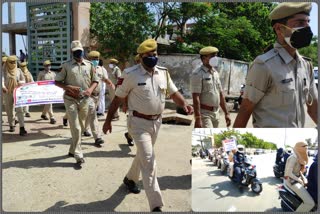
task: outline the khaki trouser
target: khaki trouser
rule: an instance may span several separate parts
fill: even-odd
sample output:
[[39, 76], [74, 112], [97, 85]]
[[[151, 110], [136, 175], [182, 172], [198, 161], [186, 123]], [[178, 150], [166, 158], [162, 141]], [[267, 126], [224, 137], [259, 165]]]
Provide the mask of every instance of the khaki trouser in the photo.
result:
[[29, 113], [29, 106], [24, 106], [23, 109], [23, 113]]
[[91, 103], [92, 101], [93, 100], [89, 97], [84, 98], [79, 100], [77, 99], [72, 98], [68, 96], [64, 96], [64, 102], [71, 132], [72, 140], [69, 150], [70, 153], [74, 154], [74, 155], [76, 159], [83, 158], [83, 156], [81, 148], [81, 131], [80, 120], [83, 124], [87, 116], [90, 101]]
[[93, 100], [89, 103], [89, 105], [88, 114], [85, 121], [85, 131], [88, 131], [90, 126], [94, 139], [101, 138], [101, 132], [99, 126], [97, 117], [96, 110], [98, 104], [99, 98], [98, 96], [93, 96], [89, 98]]
[[[110, 103], [111, 103], [115, 96], [115, 89], [114, 89], [109, 86], [108, 87], [109, 93], [109, 97]], [[118, 115], [119, 110], [118, 108], [114, 115], [114, 117], [119, 117], [119, 113]]]
[[52, 104], [45, 104], [42, 112], [42, 115], [46, 115], [48, 113], [50, 118], [54, 118], [52, 106]]
[[104, 114], [105, 110], [105, 98], [106, 84], [105, 82], [101, 82], [101, 89], [99, 95], [98, 106], [97, 113], [102, 114]]
[[229, 176], [232, 177], [233, 177], [234, 167], [234, 162], [229, 162], [229, 169], [230, 167]]
[[128, 118], [128, 130], [134, 141], [137, 148], [137, 153], [127, 174], [127, 178], [137, 183], [139, 180], [140, 171], [141, 171], [143, 184], [146, 193], [150, 208], [151, 211], [156, 207], [161, 207], [164, 205], [161, 193], [157, 179], [157, 171], [155, 158], [154, 147], [160, 127], [162, 119], [160, 118], [157, 120], [152, 121], [134, 117], [130, 114]]
[[293, 185], [289, 182], [290, 178], [284, 180], [285, 184], [299, 196], [303, 201], [299, 207], [297, 208], [296, 212], [309, 212], [315, 205], [315, 203], [313, 199], [303, 185], [299, 183], [298, 182], [293, 184]]
[[[7, 114], [9, 126], [14, 126], [15, 117], [14, 114], [14, 104], [13, 93], [6, 93], [4, 94], [5, 102], [5, 109]], [[16, 109], [15, 107], [17, 118], [18, 116], [19, 125], [20, 127], [24, 127], [24, 119], [23, 108], [21, 107], [17, 107]]]
[[201, 112], [202, 128], [217, 128], [219, 124], [219, 108], [216, 112], [203, 109], [200, 110]]

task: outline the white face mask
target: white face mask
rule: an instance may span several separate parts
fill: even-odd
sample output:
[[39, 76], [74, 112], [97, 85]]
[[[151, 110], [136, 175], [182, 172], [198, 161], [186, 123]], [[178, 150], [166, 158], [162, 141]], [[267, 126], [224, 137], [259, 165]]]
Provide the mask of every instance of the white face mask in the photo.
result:
[[213, 67], [217, 67], [218, 65], [218, 59], [215, 55], [215, 57], [210, 58], [209, 63], [209, 65]]
[[114, 65], [113, 64], [109, 64], [109, 68], [113, 69], [114, 67]]

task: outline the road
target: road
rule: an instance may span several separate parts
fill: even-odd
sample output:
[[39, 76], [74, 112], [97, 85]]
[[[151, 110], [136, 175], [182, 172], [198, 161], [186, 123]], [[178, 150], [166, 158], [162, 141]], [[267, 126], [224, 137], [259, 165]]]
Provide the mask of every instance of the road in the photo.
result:
[[259, 155], [253, 156], [253, 162], [257, 167], [257, 175], [263, 186], [263, 191], [258, 195], [252, 192], [251, 189], [245, 189], [242, 194], [238, 189], [236, 185], [226, 176], [221, 174], [220, 170], [207, 159], [194, 158], [192, 164], [192, 207], [193, 211], [205, 211], [209, 212], [213, 211], [220, 212], [241, 212], [256, 211], [254, 212], [275, 211], [281, 211], [280, 200], [278, 200], [277, 185], [281, 184], [281, 180], [274, 177], [272, 168], [275, 158], [275, 153]]
[[[28, 136], [22, 137], [18, 135], [18, 125], [14, 133], [10, 133], [5, 113], [3, 113], [2, 136], [2, 210], [9, 212], [74, 212], [78, 211], [87, 212], [149, 212], [149, 207], [143, 187], [140, 194], [129, 194], [122, 181], [128, 170], [136, 153], [136, 146], [129, 147], [123, 135], [126, 130], [126, 116], [121, 112], [119, 121], [113, 122], [113, 134], [104, 135], [105, 144], [100, 148], [94, 146], [92, 137], [83, 137], [82, 147], [86, 161], [81, 169], [75, 168], [75, 160], [67, 156], [71, 136], [69, 127], [63, 127], [62, 120], [64, 109], [54, 108], [57, 124], [53, 125], [41, 119], [40, 115], [42, 108], [30, 106], [31, 118], [26, 118], [25, 126], [28, 132]], [[189, 212], [191, 208], [191, 168], [190, 164], [191, 152], [191, 136], [192, 126], [167, 125], [163, 123], [155, 146], [158, 174], [158, 180], [165, 204], [162, 211], [173, 212]], [[105, 118], [99, 118], [100, 127], [103, 123]], [[142, 187], [141, 180], [138, 185]]]

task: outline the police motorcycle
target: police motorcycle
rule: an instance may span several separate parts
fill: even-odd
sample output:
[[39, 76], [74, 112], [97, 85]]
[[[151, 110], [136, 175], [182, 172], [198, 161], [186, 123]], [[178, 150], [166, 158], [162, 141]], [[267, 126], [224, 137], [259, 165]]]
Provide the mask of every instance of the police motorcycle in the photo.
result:
[[[262, 184], [258, 178], [257, 177], [256, 166], [251, 163], [251, 159], [246, 156], [245, 155], [244, 161], [242, 164], [241, 170], [242, 172], [242, 179], [241, 184], [245, 186], [247, 186], [251, 185], [251, 188], [254, 193], [258, 194], [262, 192], [263, 188], [262, 189]], [[227, 173], [229, 178], [234, 182], [236, 182], [235, 174], [234, 172], [232, 177], [230, 177], [230, 167], [228, 167]]]
[[287, 158], [291, 155], [291, 149], [287, 149], [284, 153], [283, 157], [281, 157], [281, 160], [273, 166], [273, 171], [276, 178], [279, 178], [284, 176], [285, 165], [286, 163]]

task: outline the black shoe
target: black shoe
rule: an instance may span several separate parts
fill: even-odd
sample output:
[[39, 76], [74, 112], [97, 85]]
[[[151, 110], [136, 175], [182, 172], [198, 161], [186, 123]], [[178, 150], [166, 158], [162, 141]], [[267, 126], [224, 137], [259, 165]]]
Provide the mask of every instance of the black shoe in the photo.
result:
[[94, 144], [99, 145], [103, 144], [104, 142], [104, 140], [100, 138], [98, 138], [96, 139]]
[[112, 120], [113, 121], [118, 121], [119, 120], [119, 116], [115, 116], [117, 117], [113, 117]]
[[154, 212], [162, 212], [162, 211], [161, 207], [156, 207], [151, 211]]
[[130, 146], [134, 146], [133, 141], [129, 136], [129, 133], [127, 132], [124, 134], [127, 140], [128, 145]]
[[105, 115], [102, 113], [97, 113], [97, 115], [98, 117], [103, 116]]
[[45, 115], [41, 115], [41, 118], [45, 120], [49, 120], [49, 118]]
[[84, 163], [85, 163], [85, 162], [84, 158], [81, 158], [77, 159], [77, 160], [76, 164], [79, 165], [80, 165]]
[[63, 126], [68, 126], [68, 120], [63, 118]]
[[135, 194], [137, 194], [141, 192], [141, 190], [140, 189], [134, 181], [130, 180], [126, 177], [125, 177], [123, 181], [123, 182], [127, 187], [129, 191]]
[[28, 133], [27, 132], [24, 127], [20, 127], [20, 131], [19, 134], [20, 136], [24, 136]]
[[69, 152], [68, 155], [70, 157], [74, 157], [74, 154], [73, 154]]
[[87, 131], [86, 130], [83, 134], [84, 136], [89, 137], [92, 135]]
[[15, 130], [14, 126], [10, 126], [9, 132], [14, 132]]
[[31, 117], [30, 113], [25, 113], [25, 117]]
[[55, 124], [56, 122], [57, 121], [53, 118], [50, 119], [50, 124]]

